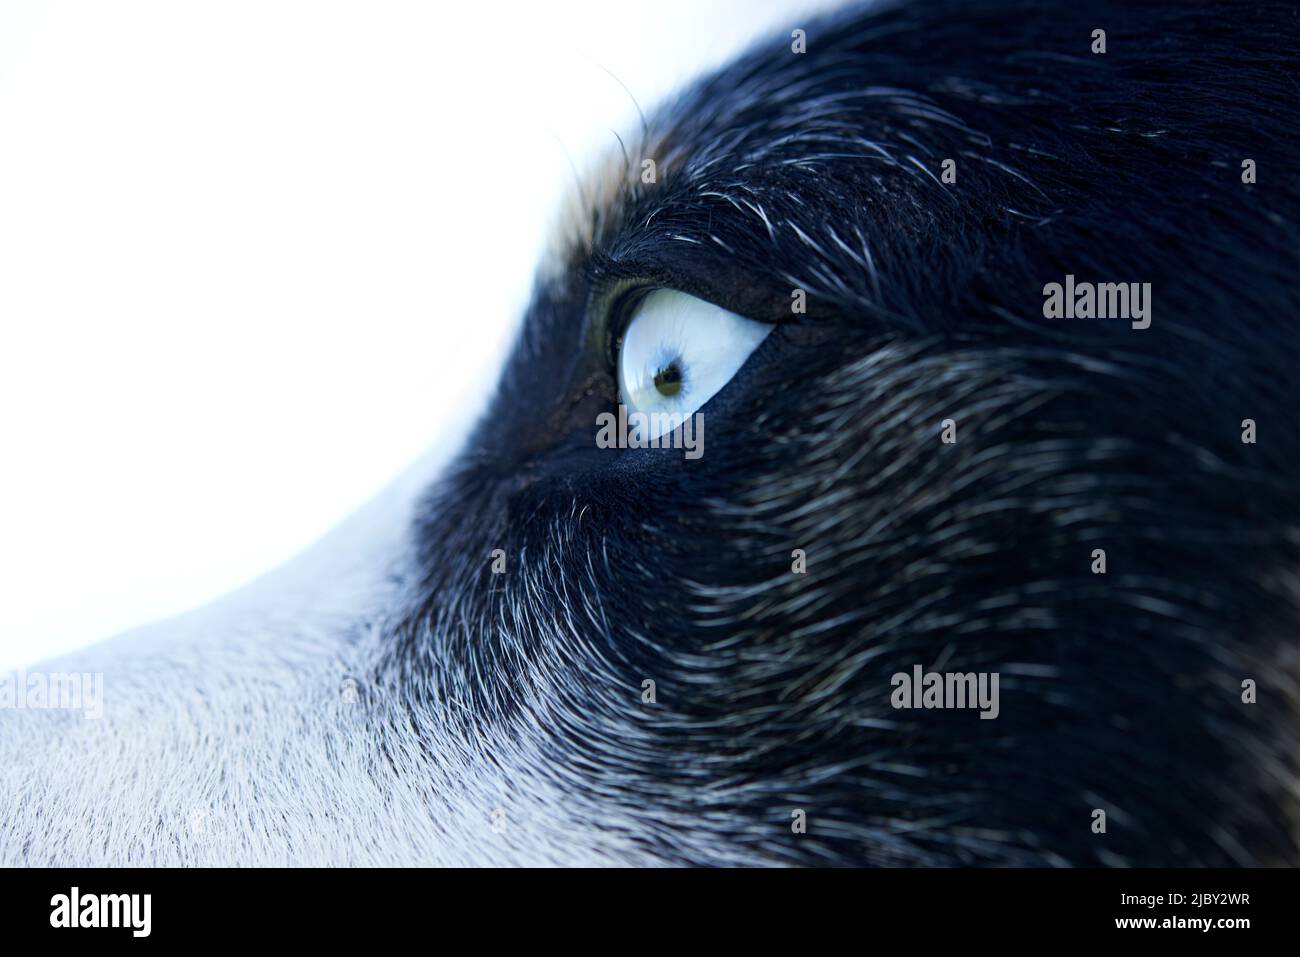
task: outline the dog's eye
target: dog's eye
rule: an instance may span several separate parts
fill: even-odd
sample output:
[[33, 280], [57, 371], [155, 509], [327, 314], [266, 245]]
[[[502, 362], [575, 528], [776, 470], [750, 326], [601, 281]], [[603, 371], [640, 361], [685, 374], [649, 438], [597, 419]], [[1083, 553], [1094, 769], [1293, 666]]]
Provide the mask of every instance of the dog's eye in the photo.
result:
[[621, 400], [630, 412], [692, 414], [725, 386], [774, 327], [769, 324], [747, 319], [700, 299], [674, 290], [656, 289], [644, 297], [625, 331], [618, 360], [618, 377]]

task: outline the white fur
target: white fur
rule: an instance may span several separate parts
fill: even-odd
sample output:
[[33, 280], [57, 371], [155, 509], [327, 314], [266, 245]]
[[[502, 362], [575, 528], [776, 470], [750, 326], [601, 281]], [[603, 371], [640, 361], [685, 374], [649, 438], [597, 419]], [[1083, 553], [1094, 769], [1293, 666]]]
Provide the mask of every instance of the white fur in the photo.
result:
[[[550, 783], [531, 779], [525, 794], [507, 790], [482, 758], [486, 743], [450, 736], [440, 714], [418, 715], [428, 748], [418, 744], [403, 706], [365, 685], [366, 670], [378, 653], [384, 617], [399, 599], [396, 582], [408, 559], [407, 530], [416, 498], [438, 472], [440, 455], [421, 463], [376, 501], [297, 560], [218, 603], [43, 666], [48, 671], [104, 672], [104, 715], [95, 721], [71, 711], [0, 710], [0, 863], [8, 865], [562, 865], [632, 861], [635, 856], [612, 835], [628, 830], [599, 828], [601, 809], [576, 807]], [[358, 679], [359, 700], [349, 700], [348, 676]], [[522, 769], [531, 759], [514, 751]]]

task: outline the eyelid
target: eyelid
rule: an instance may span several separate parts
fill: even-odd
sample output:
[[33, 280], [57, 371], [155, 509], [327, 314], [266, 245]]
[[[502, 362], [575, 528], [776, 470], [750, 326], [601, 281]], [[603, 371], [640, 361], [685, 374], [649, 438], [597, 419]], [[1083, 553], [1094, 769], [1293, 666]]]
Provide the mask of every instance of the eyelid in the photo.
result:
[[629, 322], [632, 314], [630, 297], [638, 295], [639, 290], [652, 288], [655, 284], [644, 279], [630, 276], [618, 278], [605, 278], [593, 277], [591, 289], [586, 306], [587, 348], [599, 355], [606, 367], [612, 367], [617, 358], [617, 345]]
[[639, 307], [650, 293], [661, 288], [671, 288], [649, 283], [634, 283], [620, 291], [606, 308], [607, 352], [611, 362], [617, 364], [620, 344]]
[[702, 301], [743, 318], [776, 326], [781, 323], [765, 318], [756, 318], [729, 306], [707, 291], [683, 288], [679, 285], [648, 278], [624, 278], [613, 283], [596, 299], [596, 306], [602, 313], [602, 326], [604, 330], [604, 349], [606, 360], [612, 368], [617, 368], [620, 344], [638, 308], [648, 295], [659, 290], [678, 292]]

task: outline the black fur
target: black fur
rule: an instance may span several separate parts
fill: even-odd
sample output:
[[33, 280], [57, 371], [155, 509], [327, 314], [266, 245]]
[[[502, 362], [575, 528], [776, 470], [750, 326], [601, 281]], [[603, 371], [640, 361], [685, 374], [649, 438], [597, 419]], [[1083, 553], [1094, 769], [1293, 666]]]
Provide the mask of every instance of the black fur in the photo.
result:
[[[659, 166], [659, 183], [643, 186], [635, 147], [616, 203], [591, 211], [592, 240], [572, 249], [563, 275], [542, 281], [493, 405], [456, 471], [433, 492], [418, 538], [425, 575], [377, 670], [381, 681], [440, 713], [520, 790], [546, 783], [610, 814], [573, 838], [683, 863], [1039, 864], [1300, 864], [1300, 322], [1296, 7], [1278, 3], [1003, 3], [928, 2], [807, 22], [807, 53], [791, 53], [788, 30], [652, 114], [644, 147]], [[595, 448], [595, 414], [612, 408], [621, 291], [641, 284], [675, 287], [779, 327], [706, 410], [706, 454]], [[890, 708], [890, 675], [913, 667], [1001, 672], [1001, 717]], [[1043, 286], [1070, 274], [1087, 281], [1152, 283], [1153, 326], [1141, 332], [1122, 320], [1043, 319]], [[790, 314], [792, 288], [808, 290], [808, 315]], [[1090, 573], [1092, 549], [1107, 550], [1108, 575]], [[808, 574], [791, 574], [793, 548], [807, 550]], [[942, 419], [957, 421], [957, 444], [939, 442]], [[1258, 444], [1241, 443], [1242, 419], [1258, 422]], [[507, 574], [490, 573], [491, 549], [507, 552]], [[1258, 162], [1258, 184], [1241, 183], [1243, 158]], [[1107, 30], [1107, 54], [1089, 52], [1094, 28]], [[938, 181], [944, 158], [957, 160], [957, 183]], [[1258, 704], [1241, 702], [1244, 678], [1259, 682]], [[790, 832], [794, 808], [808, 812], [808, 833]], [[1107, 834], [1092, 833], [1092, 809], [1107, 810]], [[657, 704], [641, 703], [642, 680], [657, 682]]]

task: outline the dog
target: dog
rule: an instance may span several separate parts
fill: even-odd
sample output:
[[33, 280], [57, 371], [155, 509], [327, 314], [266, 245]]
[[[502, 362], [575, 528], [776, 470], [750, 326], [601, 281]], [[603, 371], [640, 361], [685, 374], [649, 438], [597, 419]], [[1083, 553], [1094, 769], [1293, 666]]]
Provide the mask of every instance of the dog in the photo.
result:
[[[0, 862], [19, 865], [662, 865], [1191, 866], [1300, 864], [1300, 375], [1297, 9], [1286, 3], [918, 3], [836, 11], [778, 33], [662, 105], [576, 188], [489, 407], [460, 446], [436, 449], [386, 494], [294, 563], [211, 607], [100, 645], [48, 670], [103, 675], [103, 717], [33, 707], [0, 711]], [[595, 441], [619, 407], [703, 417], [695, 457], [673, 442]]]

